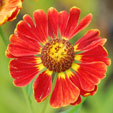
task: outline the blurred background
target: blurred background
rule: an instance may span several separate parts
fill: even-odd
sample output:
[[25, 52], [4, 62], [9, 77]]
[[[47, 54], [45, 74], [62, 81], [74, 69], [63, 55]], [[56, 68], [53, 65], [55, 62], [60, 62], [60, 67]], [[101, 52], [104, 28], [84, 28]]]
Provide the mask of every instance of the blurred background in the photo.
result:
[[[89, 13], [93, 13], [93, 19], [90, 25], [86, 29], [79, 33], [76, 37], [79, 38], [85, 33], [88, 29], [95, 28], [99, 29], [101, 31], [100, 34], [101, 37], [106, 37], [108, 41], [107, 41], [106, 45], [105, 45], [109, 53], [109, 58], [113, 59], [111, 56], [113, 56], [113, 5], [113, 0], [63, 0], [24, 0], [23, 5], [23, 7], [18, 16], [17, 19], [12, 22], [7, 22], [6, 24], [2, 25], [2, 28], [5, 34], [6, 39], [4, 40], [8, 41], [9, 39], [10, 34], [12, 34], [19, 20], [21, 20], [24, 14], [29, 14], [32, 16], [33, 11], [37, 9], [44, 9], [47, 14], [47, 12], [49, 7], [55, 7], [58, 11], [62, 10], [66, 10], [69, 11], [69, 10], [72, 6], [76, 6], [80, 8], [81, 10], [81, 14], [80, 18], [82, 18]], [[25, 96], [24, 98], [25, 92], [24, 94], [22, 90], [25, 88], [19, 88], [14, 86], [13, 84], [13, 80], [10, 75], [9, 72], [8, 66], [9, 60], [5, 55], [5, 51], [7, 47], [4, 43], [2, 39], [0, 37], [0, 113], [32, 113], [32, 111], [30, 111], [30, 105], [26, 101]], [[78, 113], [113, 113], [113, 72], [112, 65], [108, 67], [108, 69], [106, 78], [103, 79], [99, 85], [98, 91], [97, 92], [94, 96], [90, 96], [86, 99]], [[35, 112], [33, 113], [43, 113], [43, 108], [45, 104], [45, 101], [41, 103], [38, 104], [35, 100], [32, 92], [29, 92], [29, 90], [27, 90], [29, 95], [29, 99], [33, 108]], [[54, 109], [52, 108], [48, 105], [46, 113], [59, 113], [63, 110], [64, 110], [68, 108]], [[63, 112], [66, 113], [70, 113], [72, 112]], [[30, 89], [29, 86], [26, 89]], [[75, 112], [74, 112], [73, 113], [77, 113]]]

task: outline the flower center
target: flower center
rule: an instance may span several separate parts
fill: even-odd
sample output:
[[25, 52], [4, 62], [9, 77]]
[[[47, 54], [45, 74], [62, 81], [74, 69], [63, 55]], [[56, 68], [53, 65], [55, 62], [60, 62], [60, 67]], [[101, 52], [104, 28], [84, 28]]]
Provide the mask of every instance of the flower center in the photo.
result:
[[70, 68], [72, 64], [72, 63], [74, 60], [74, 49], [70, 42], [66, 40], [62, 39], [53, 39], [51, 40], [47, 43], [45, 45], [42, 49], [41, 54], [41, 58], [43, 65], [49, 69], [50, 70], [56, 72], [63, 72]]

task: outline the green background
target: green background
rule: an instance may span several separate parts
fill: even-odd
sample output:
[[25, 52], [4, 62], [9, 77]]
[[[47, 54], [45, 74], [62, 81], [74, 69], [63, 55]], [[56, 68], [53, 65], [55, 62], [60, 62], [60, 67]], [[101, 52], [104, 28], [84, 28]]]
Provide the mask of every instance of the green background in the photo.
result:
[[[24, 14], [29, 14], [32, 16], [33, 11], [37, 9], [44, 9], [47, 14], [47, 12], [49, 7], [55, 7], [58, 11], [62, 10], [66, 10], [69, 11], [69, 10], [72, 6], [76, 6], [80, 8], [81, 10], [81, 17], [79, 18], [82, 18], [89, 13], [93, 13], [93, 18], [92, 22], [89, 26], [89, 27], [84, 30], [76, 36], [74, 37], [79, 38], [89, 29], [94, 28], [100, 29], [98, 30], [102, 31], [100, 33], [101, 37], [106, 37], [108, 40], [105, 46], [106, 46], [107, 49], [109, 53], [109, 57], [112, 59], [113, 50], [112, 46], [113, 40], [113, 7], [112, 9], [113, 4], [112, 0], [39, 0], [36, 2], [33, 0], [24, 0], [23, 5], [23, 7], [18, 16], [17, 19], [12, 22], [8, 22], [5, 24], [1, 26], [5, 35], [5, 41], [8, 42], [10, 34], [12, 34], [19, 20], [21, 20]], [[25, 90], [25, 88], [19, 88], [14, 86], [13, 84], [13, 80], [10, 75], [9, 72], [8, 66], [9, 60], [5, 55], [5, 51], [7, 47], [7, 43], [5, 45], [1, 37], [0, 38], [0, 113], [31, 113], [30, 104], [29, 106], [27, 98], [25, 98], [25, 93], [23, 93], [23, 90]], [[107, 75], [106, 78], [103, 79], [99, 85], [98, 91], [97, 92], [94, 96], [90, 96], [86, 99], [81, 108], [81, 110], [79, 106], [73, 107], [68, 109], [75, 109], [70, 111], [65, 111], [65, 110], [69, 108], [65, 108], [54, 109], [49, 106], [49, 103], [46, 110], [46, 113], [59, 113], [63, 111], [65, 112], [62, 113], [77, 113], [79, 110], [79, 113], [113, 113], [113, 77], [112, 73], [113, 73], [112, 65], [108, 67]], [[47, 100], [41, 103], [37, 103], [34, 98], [34, 97], [31, 89], [29, 85], [26, 89], [28, 89], [27, 91], [29, 98], [30, 96], [29, 101], [31, 101], [32, 108], [34, 113], [43, 113], [43, 111], [45, 104]]]

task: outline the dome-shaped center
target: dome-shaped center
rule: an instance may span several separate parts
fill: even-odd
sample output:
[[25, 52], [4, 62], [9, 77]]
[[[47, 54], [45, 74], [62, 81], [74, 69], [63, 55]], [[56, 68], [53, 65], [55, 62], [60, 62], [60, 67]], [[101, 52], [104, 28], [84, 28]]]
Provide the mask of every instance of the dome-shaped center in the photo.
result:
[[51, 40], [47, 43], [45, 45], [42, 49], [41, 55], [41, 59], [44, 66], [48, 68], [50, 70], [56, 72], [63, 72], [70, 68], [72, 64], [72, 63], [74, 60], [74, 49], [70, 42], [66, 40], [62, 39], [53, 39]]

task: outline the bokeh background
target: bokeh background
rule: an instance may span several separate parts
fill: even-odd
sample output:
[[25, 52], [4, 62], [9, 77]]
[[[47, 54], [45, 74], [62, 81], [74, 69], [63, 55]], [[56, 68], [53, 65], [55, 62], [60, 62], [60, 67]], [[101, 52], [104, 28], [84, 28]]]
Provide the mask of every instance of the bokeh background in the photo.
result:
[[[66, 10], [69, 11], [69, 10], [72, 6], [76, 6], [80, 8], [81, 10], [81, 17], [79, 18], [82, 18], [89, 13], [93, 13], [93, 19], [91, 23], [88, 28], [87, 28], [77, 35], [76, 38], [80, 38], [88, 29], [95, 28], [99, 29], [101, 31], [100, 33], [101, 37], [106, 37], [108, 40], [105, 46], [106, 46], [107, 49], [109, 53], [109, 56], [112, 61], [113, 51], [113, 4], [113, 0], [36, 0], [24, 0], [23, 5], [23, 7], [18, 16], [17, 19], [12, 22], [8, 22], [2, 26], [1, 26], [5, 34], [5, 41], [8, 42], [10, 34], [12, 34], [19, 20], [21, 20], [24, 14], [28, 14], [32, 15], [33, 11], [37, 9], [44, 9], [46, 13], [47, 12], [49, 7], [55, 7], [58, 11], [62, 10]], [[25, 98], [25, 93], [23, 93], [24, 88], [19, 88], [14, 86], [12, 82], [13, 82], [13, 80], [10, 75], [9, 72], [8, 66], [9, 60], [5, 55], [5, 51], [8, 45], [4, 43], [1, 37], [0, 38], [0, 113], [33, 113], [30, 109], [27, 98]], [[86, 99], [78, 113], [113, 113], [113, 74], [112, 63], [108, 68], [108, 70], [106, 74], [107, 75], [105, 79], [103, 79], [99, 85], [98, 91], [94, 96], [90, 96]], [[29, 92], [27, 92], [30, 96], [29, 100], [31, 101], [31, 104], [34, 110], [34, 113], [43, 113], [43, 109], [45, 105], [46, 101], [43, 102], [39, 104], [36, 102], [33, 96], [33, 93], [28, 90], [27, 91]], [[49, 103], [48, 106], [46, 110], [46, 113], [60, 113], [61, 111], [65, 111], [64, 113], [70, 113], [72, 112], [66, 112], [65, 109], [68, 109], [66, 108], [54, 109], [49, 106]], [[30, 89], [29, 86], [25, 89]], [[74, 112], [72, 113], [77, 113], [78, 112]]]

